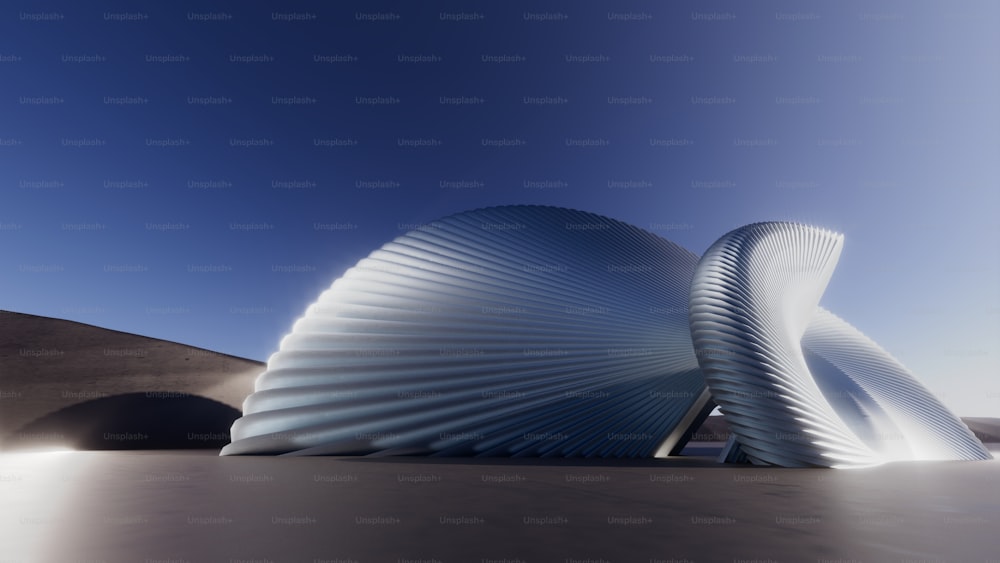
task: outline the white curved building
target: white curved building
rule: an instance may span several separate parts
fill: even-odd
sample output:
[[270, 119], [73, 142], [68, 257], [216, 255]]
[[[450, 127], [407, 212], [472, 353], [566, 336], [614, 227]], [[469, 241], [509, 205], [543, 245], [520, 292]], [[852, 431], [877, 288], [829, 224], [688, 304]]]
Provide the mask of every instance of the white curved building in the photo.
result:
[[244, 415], [232, 426], [232, 442], [221, 453], [372, 454], [413, 453], [451, 455], [647, 457], [678, 450], [712, 407], [688, 334], [687, 298], [697, 256], [644, 230], [594, 214], [554, 207], [512, 206], [477, 210], [450, 216], [396, 238], [350, 269], [313, 303], [283, 341], [243, 406]]
[[753, 463], [786, 466], [861, 466], [901, 460], [990, 459], [990, 454], [968, 428], [891, 356], [850, 325], [817, 305], [841, 254], [843, 235], [795, 223], [753, 223], [728, 233], [711, 246], [699, 262], [691, 287], [690, 316], [692, 338], [706, 382], [735, 436], [730, 446], [737, 447]]
[[221, 454], [362, 455], [422, 454], [433, 455], [639, 457], [676, 454], [717, 403], [734, 431], [727, 458], [785, 466], [854, 466], [900, 459], [987, 459], [990, 455], [969, 430], [890, 356], [848, 324], [817, 306], [842, 248], [842, 235], [789, 223], [759, 223], [728, 233], [701, 258], [644, 230], [594, 214], [553, 207], [510, 205], [455, 214], [398, 237], [352, 267], [312, 304], [267, 363], [231, 432], [232, 441]]

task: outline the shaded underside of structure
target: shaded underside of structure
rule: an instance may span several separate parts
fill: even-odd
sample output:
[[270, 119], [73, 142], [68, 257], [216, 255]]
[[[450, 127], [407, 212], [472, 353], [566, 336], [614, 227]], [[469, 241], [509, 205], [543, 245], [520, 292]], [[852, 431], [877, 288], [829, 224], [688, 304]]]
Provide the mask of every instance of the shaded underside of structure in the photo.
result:
[[219, 449], [229, 442], [228, 429], [241, 413], [231, 406], [199, 396], [176, 396], [168, 392], [128, 393], [78, 403], [48, 414], [20, 428], [4, 446], [12, 449], [56, 447], [82, 450]]

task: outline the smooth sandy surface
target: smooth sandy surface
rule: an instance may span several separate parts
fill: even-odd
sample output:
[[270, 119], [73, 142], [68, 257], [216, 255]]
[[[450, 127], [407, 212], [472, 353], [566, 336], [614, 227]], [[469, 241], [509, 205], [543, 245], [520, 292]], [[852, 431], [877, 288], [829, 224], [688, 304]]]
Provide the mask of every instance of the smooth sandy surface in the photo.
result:
[[501, 459], [216, 457], [213, 451], [0, 453], [0, 559], [4, 562], [333, 562], [643, 562], [834, 562], [1000, 561], [1000, 461], [894, 464], [859, 470], [788, 469], [718, 466], [708, 457], [660, 460], [521, 460]]

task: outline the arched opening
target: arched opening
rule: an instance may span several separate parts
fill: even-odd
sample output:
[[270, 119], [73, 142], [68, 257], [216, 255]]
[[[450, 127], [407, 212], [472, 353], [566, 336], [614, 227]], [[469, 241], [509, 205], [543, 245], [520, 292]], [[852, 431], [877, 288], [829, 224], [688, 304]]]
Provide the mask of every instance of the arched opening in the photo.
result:
[[61, 446], [84, 450], [216, 449], [228, 444], [230, 425], [241, 415], [240, 411], [228, 405], [205, 397], [183, 393], [161, 391], [157, 392], [129, 393], [96, 399], [62, 408], [39, 418], [6, 437], [5, 446], [12, 449], [43, 446]]

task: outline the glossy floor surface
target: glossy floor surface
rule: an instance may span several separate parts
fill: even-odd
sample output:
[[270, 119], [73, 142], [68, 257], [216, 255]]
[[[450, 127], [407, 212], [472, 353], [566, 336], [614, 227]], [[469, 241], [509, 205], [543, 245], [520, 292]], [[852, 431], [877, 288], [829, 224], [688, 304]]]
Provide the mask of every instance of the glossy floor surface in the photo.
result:
[[792, 469], [718, 466], [707, 457], [635, 460], [217, 457], [212, 450], [192, 451], [0, 453], [0, 537], [4, 562], [309, 562], [535, 562], [868, 561], [996, 561], [1000, 520], [1000, 461], [893, 464], [854, 470]]

